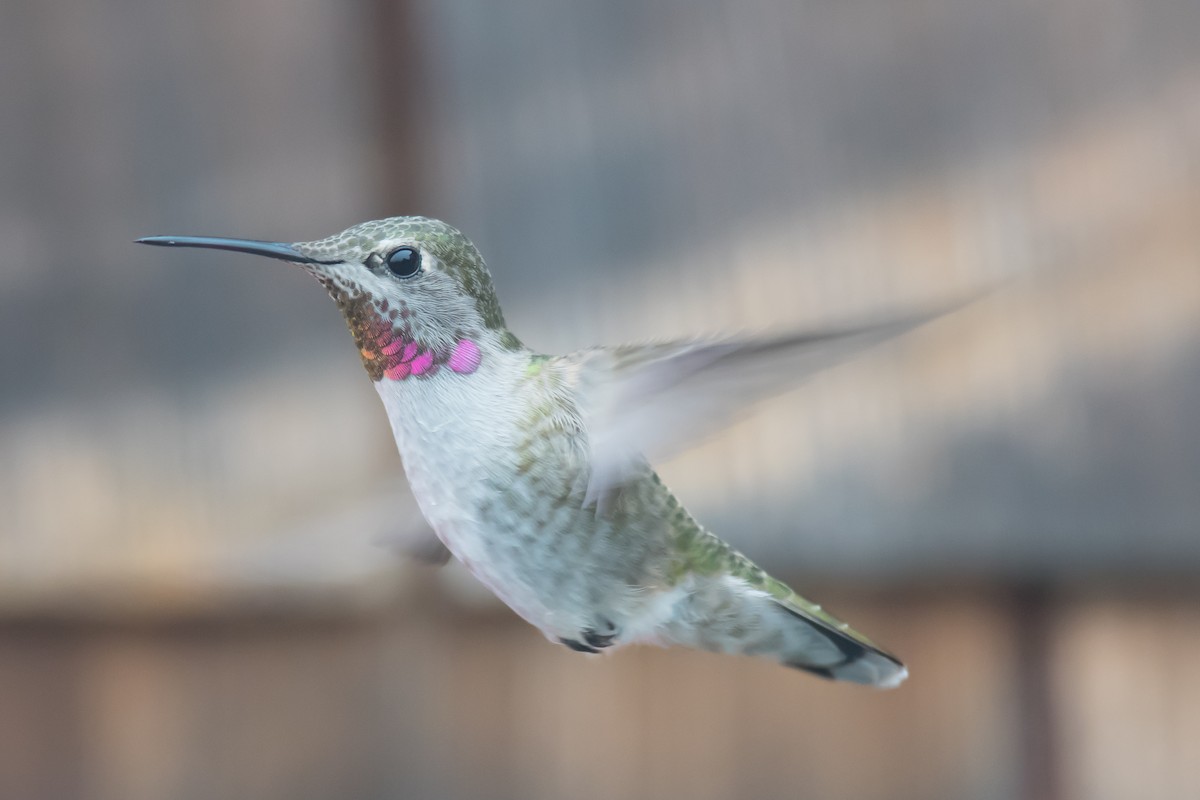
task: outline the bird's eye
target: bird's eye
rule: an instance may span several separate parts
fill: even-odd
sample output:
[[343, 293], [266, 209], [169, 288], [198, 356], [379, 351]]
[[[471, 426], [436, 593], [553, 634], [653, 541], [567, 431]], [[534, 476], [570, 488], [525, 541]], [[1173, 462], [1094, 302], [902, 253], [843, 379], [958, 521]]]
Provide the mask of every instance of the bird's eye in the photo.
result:
[[386, 258], [387, 268], [396, 276], [402, 278], [411, 278], [419, 272], [421, 267], [421, 259], [420, 254], [416, 249], [409, 247], [400, 247], [389, 254]]

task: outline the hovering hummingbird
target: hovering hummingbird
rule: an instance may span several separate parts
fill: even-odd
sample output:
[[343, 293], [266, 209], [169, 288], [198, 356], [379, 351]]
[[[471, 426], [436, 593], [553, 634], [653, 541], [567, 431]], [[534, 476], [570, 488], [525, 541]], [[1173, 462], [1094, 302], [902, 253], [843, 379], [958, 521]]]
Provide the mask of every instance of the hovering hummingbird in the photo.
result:
[[858, 328], [798, 333], [763, 339], [699, 340], [592, 348], [559, 357], [531, 352], [506, 326], [484, 259], [466, 236], [444, 222], [418, 216], [365, 222], [326, 239], [293, 244], [212, 237], [148, 237], [143, 244], [223, 249], [266, 256], [298, 264], [318, 280], [338, 304], [383, 403], [414, 495], [437, 540], [429, 548], [447, 549], [514, 611], [553, 640], [579, 652], [595, 653], [633, 643], [650, 643], [766, 657], [822, 677], [884, 687], [895, 687], [908, 676], [902, 663], [838, 619], [801, 597], [695, 521], [649, 465], [724, 424], [748, 403], [772, 394], [872, 343], [894, 336], [931, 318], [927, 315]]

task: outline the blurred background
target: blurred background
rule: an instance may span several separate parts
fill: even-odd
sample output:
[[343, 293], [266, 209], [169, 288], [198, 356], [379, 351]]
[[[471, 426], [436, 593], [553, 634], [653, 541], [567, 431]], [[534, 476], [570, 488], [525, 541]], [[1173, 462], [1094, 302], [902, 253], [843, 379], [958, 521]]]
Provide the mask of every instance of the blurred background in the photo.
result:
[[[37, 799], [306, 798], [1196, 798], [1200, 787], [1200, 114], [1200, 5], [1186, 0], [841, 2], [742, 0], [564, 3], [547, 0], [252, 0], [190, 4], [70, 0], [7, 4], [0, 41], [0, 797]], [[488, 257], [510, 325], [541, 351], [701, 332], [774, 330], [868, 319], [1005, 284], [982, 301], [806, 385], [661, 471], [702, 522], [906, 659], [913, 678], [893, 693], [829, 684], [750, 659], [642, 648], [591, 661], [548, 643], [457, 570], [414, 567], [390, 546], [421, 528], [380, 406], [334, 307], [301, 271], [239, 255], [134, 247], [136, 236], [206, 233], [290, 241], [322, 237], [365, 219], [421, 212], [461, 226]]]

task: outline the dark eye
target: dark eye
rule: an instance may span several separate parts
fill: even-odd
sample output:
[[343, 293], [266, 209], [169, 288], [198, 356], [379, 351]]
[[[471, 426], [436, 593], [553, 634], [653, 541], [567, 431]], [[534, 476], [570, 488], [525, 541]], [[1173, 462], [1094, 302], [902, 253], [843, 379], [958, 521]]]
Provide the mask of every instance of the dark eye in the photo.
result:
[[421, 263], [420, 253], [412, 247], [401, 247], [391, 252], [386, 259], [386, 264], [389, 270], [396, 276], [402, 278], [411, 278], [420, 271]]

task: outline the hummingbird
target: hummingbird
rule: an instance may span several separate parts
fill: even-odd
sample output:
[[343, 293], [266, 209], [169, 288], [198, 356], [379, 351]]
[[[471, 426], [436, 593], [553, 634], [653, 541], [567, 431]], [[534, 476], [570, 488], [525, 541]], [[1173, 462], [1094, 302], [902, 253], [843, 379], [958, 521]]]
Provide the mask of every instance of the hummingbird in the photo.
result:
[[364, 222], [326, 239], [292, 243], [212, 237], [158, 236], [136, 240], [143, 244], [228, 250], [274, 258], [301, 266], [322, 285], [340, 309], [386, 412], [414, 496], [431, 529], [427, 552], [449, 552], [515, 612], [555, 642], [589, 655], [639, 642], [761, 657], [825, 678], [887, 688], [901, 684], [908, 672], [897, 658], [775, 578], [696, 521], [651, 467], [733, 420], [745, 407], [884, 339], [903, 333], [936, 315], [918, 315], [875, 324], [761, 337], [701, 339], [590, 348], [566, 355], [547, 355], [530, 349], [507, 327], [485, 261], [469, 239], [449, 224], [427, 217], [407, 216]]

